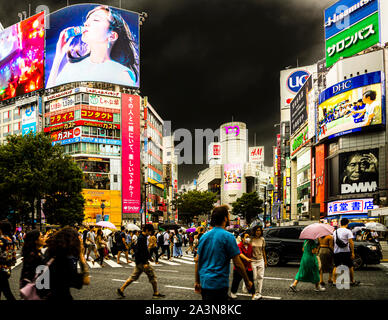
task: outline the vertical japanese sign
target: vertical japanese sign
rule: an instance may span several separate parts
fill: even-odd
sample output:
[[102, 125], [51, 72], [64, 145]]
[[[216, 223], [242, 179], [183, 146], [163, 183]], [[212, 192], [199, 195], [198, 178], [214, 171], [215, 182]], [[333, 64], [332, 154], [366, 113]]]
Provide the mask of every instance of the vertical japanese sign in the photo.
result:
[[141, 207], [140, 192], [140, 121], [140, 96], [126, 94], [122, 94], [122, 117], [121, 115], [122, 148], [122, 213], [139, 213]]
[[326, 151], [325, 146], [326, 145], [322, 144], [315, 148], [315, 162], [316, 190], [316, 203], [320, 203], [320, 212], [323, 213], [325, 212], [325, 199], [326, 201], [325, 194], [325, 165]]

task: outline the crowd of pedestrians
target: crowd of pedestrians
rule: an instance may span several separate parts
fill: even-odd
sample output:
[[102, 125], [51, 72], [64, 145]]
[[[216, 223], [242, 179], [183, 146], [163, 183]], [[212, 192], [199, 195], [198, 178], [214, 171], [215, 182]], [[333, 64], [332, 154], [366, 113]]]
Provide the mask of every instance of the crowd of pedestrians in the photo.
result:
[[[16, 261], [16, 250], [21, 249], [23, 263], [19, 283], [20, 289], [26, 291], [27, 287], [36, 281], [38, 266], [45, 266], [49, 271], [50, 287], [37, 290], [38, 299], [56, 299], [67, 300], [72, 299], [70, 288], [80, 289], [90, 283], [89, 272], [87, 261], [98, 263], [103, 267], [105, 259], [116, 259], [120, 264], [120, 255], [124, 254], [128, 263], [135, 262], [135, 269], [123, 286], [115, 291], [120, 297], [124, 297], [124, 291], [132, 283], [138, 279], [143, 272], [147, 275], [153, 289], [153, 298], [161, 298], [165, 296], [158, 291], [157, 278], [150, 262], [157, 264], [162, 257], [169, 260], [183, 256], [182, 246], [186, 248], [185, 253], [193, 255], [195, 263], [195, 279], [194, 290], [202, 296], [203, 300], [222, 300], [235, 299], [242, 279], [244, 287], [251, 295], [252, 300], [263, 299], [262, 292], [265, 271], [267, 264], [263, 228], [258, 225], [240, 234], [235, 235], [225, 230], [230, 223], [228, 206], [220, 206], [213, 209], [209, 230], [201, 226], [194, 233], [187, 233], [182, 230], [168, 231], [154, 229], [153, 225], [147, 224], [139, 231], [127, 231], [124, 226], [116, 232], [91, 226], [79, 228], [67, 227], [59, 229], [51, 229], [43, 233], [38, 230], [31, 230], [26, 233], [19, 229], [13, 232], [11, 224], [7, 221], [0, 221], [0, 292], [9, 300], [15, 299], [10, 289], [9, 282], [12, 267]], [[354, 279], [353, 259], [354, 255], [353, 233], [348, 229], [349, 220], [343, 217], [340, 227], [334, 233], [314, 240], [305, 240], [299, 269], [289, 290], [296, 293], [298, 282], [309, 282], [315, 285], [315, 291], [326, 291], [324, 275], [328, 273], [328, 284], [336, 285], [336, 269], [340, 266], [349, 267], [350, 285], [355, 286], [360, 283]], [[233, 260], [233, 270], [231, 287], [229, 292], [230, 264]], [[81, 272], [76, 269], [79, 264]]]

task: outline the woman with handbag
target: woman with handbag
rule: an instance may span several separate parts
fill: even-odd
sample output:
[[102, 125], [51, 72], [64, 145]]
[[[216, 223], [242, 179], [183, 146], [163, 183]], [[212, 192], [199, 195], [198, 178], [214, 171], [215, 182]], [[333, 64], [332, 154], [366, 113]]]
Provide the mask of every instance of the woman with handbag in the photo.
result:
[[105, 249], [107, 244], [105, 240], [104, 241], [103, 233], [101, 229], [98, 229], [96, 239], [96, 244], [99, 255], [94, 261], [100, 263], [101, 267], [104, 267], [103, 263], [105, 254]]
[[[23, 263], [22, 270], [20, 278], [20, 289], [24, 288], [26, 285], [32, 281], [36, 275], [37, 267], [44, 264], [44, 258], [41, 249], [45, 244], [45, 239], [39, 230], [32, 230], [27, 233], [25, 237], [25, 243], [22, 250]], [[39, 292], [38, 295], [43, 299], [43, 292]]]
[[4, 220], [5, 221], [0, 221], [0, 299], [1, 297], [1, 293], [3, 293], [7, 300], [16, 300], [12, 293], [10, 289], [9, 280], [11, 273], [11, 268], [14, 261], [16, 257], [16, 252], [14, 246], [10, 237], [12, 231], [12, 225], [8, 221]]

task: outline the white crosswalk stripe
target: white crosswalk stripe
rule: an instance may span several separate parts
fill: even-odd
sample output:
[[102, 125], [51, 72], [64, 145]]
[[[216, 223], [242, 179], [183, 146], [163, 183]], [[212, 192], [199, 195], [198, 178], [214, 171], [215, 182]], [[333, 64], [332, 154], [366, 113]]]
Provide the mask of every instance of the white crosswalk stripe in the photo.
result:
[[89, 267], [90, 268], [92, 269], [101, 268], [100, 264], [96, 262], [93, 264], [93, 262], [89, 261], [87, 261], [87, 263]]
[[190, 256], [182, 256], [181, 258], [186, 260], [193, 261], [194, 261], [194, 257]]
[[19, 258], [18, 258], [14, 266], [11, 267], [11, 270], [15, 268], [20, 265], [23, 261], [23, 258], [21, 257]]
[[121, 268], [122, 266], [123, 265], [117, 264], [118, 263], [112, 260], [104, 260], [104, 264], [105, 263], [111, 267], [114, 268]]
[[160, 264], [161, 263], [164, 263], [170, 265], [175, 265], [175, 266], [180, 264], [174, 262], [162, 259], [159, 259]]
[[194, 262], [190, 262], [192, 261], [185, 260], [178, 258], [173, 258], [172, 257], [173, 261], [180, 262], [185, 264], [189, 264], [193, 265], [196, 263]]
[[129, 264], [128, 264], [126, 259], [124, 257], [120, 257], [120, 261], [126, 265], [128, 265], [134, 267], [137, 265], [133, 262], [132, 262]]

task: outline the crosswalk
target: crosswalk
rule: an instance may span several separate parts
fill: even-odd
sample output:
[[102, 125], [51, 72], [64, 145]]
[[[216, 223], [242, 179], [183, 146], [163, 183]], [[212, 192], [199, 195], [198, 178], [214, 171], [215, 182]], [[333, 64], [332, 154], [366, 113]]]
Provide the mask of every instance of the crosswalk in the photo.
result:
[[[165, 266], [170, 266], [191, 265], [195, 265], [194, 259], [195, 258], [191, 255], [186, 254], [181, 257], [177, 258], [173, 257], [169, 260], [161, 258], [157, 261], [160, 263], [156, 264], [155, 262], [150, 262], [150, 265], [157, 268]], [[115, 258], [108, 259], [104, 259], [104, 268], [121, 268], [130, 266], [131, 267], [135, 267], [135, 262], [133, 261], [128, 264], [126, 258], [120, 256], [120, 264], [117, 263], [117, 259]], [[90, 269], [102, 269], [101, 265], [97, 262], [87, 261], [87, 263]]]
[[[191, 265], [195, 265], [194, 259], [193, 255], [184, 254], [182, 257], [178, 258], [173, 257], [169, 260], [163, 258], [159, 258], [159, 265], [154, 262], [150, 262], [150, 265], [157, 268], [161, 267], [170, 266]], [[115, 258], [108, 259], [104, 259], [104, 268], [121, 268], [130, 266], [131, 267], [135, 267], [135, 263], [133, 260], [129, 265], [124, 257], [120, 257], [120, 264], [117, 263], [117, 259]], [[90, 269], [102, 269], [101, 265], [97, 262], [87, 261], [87, 263]], [[19, 252], [16, 256], [17, 260], [15, 264], [11, 269], [15, 268], [22, 264], [23, 260]], [[80, 269], [80, 266], [77, 267]]]

